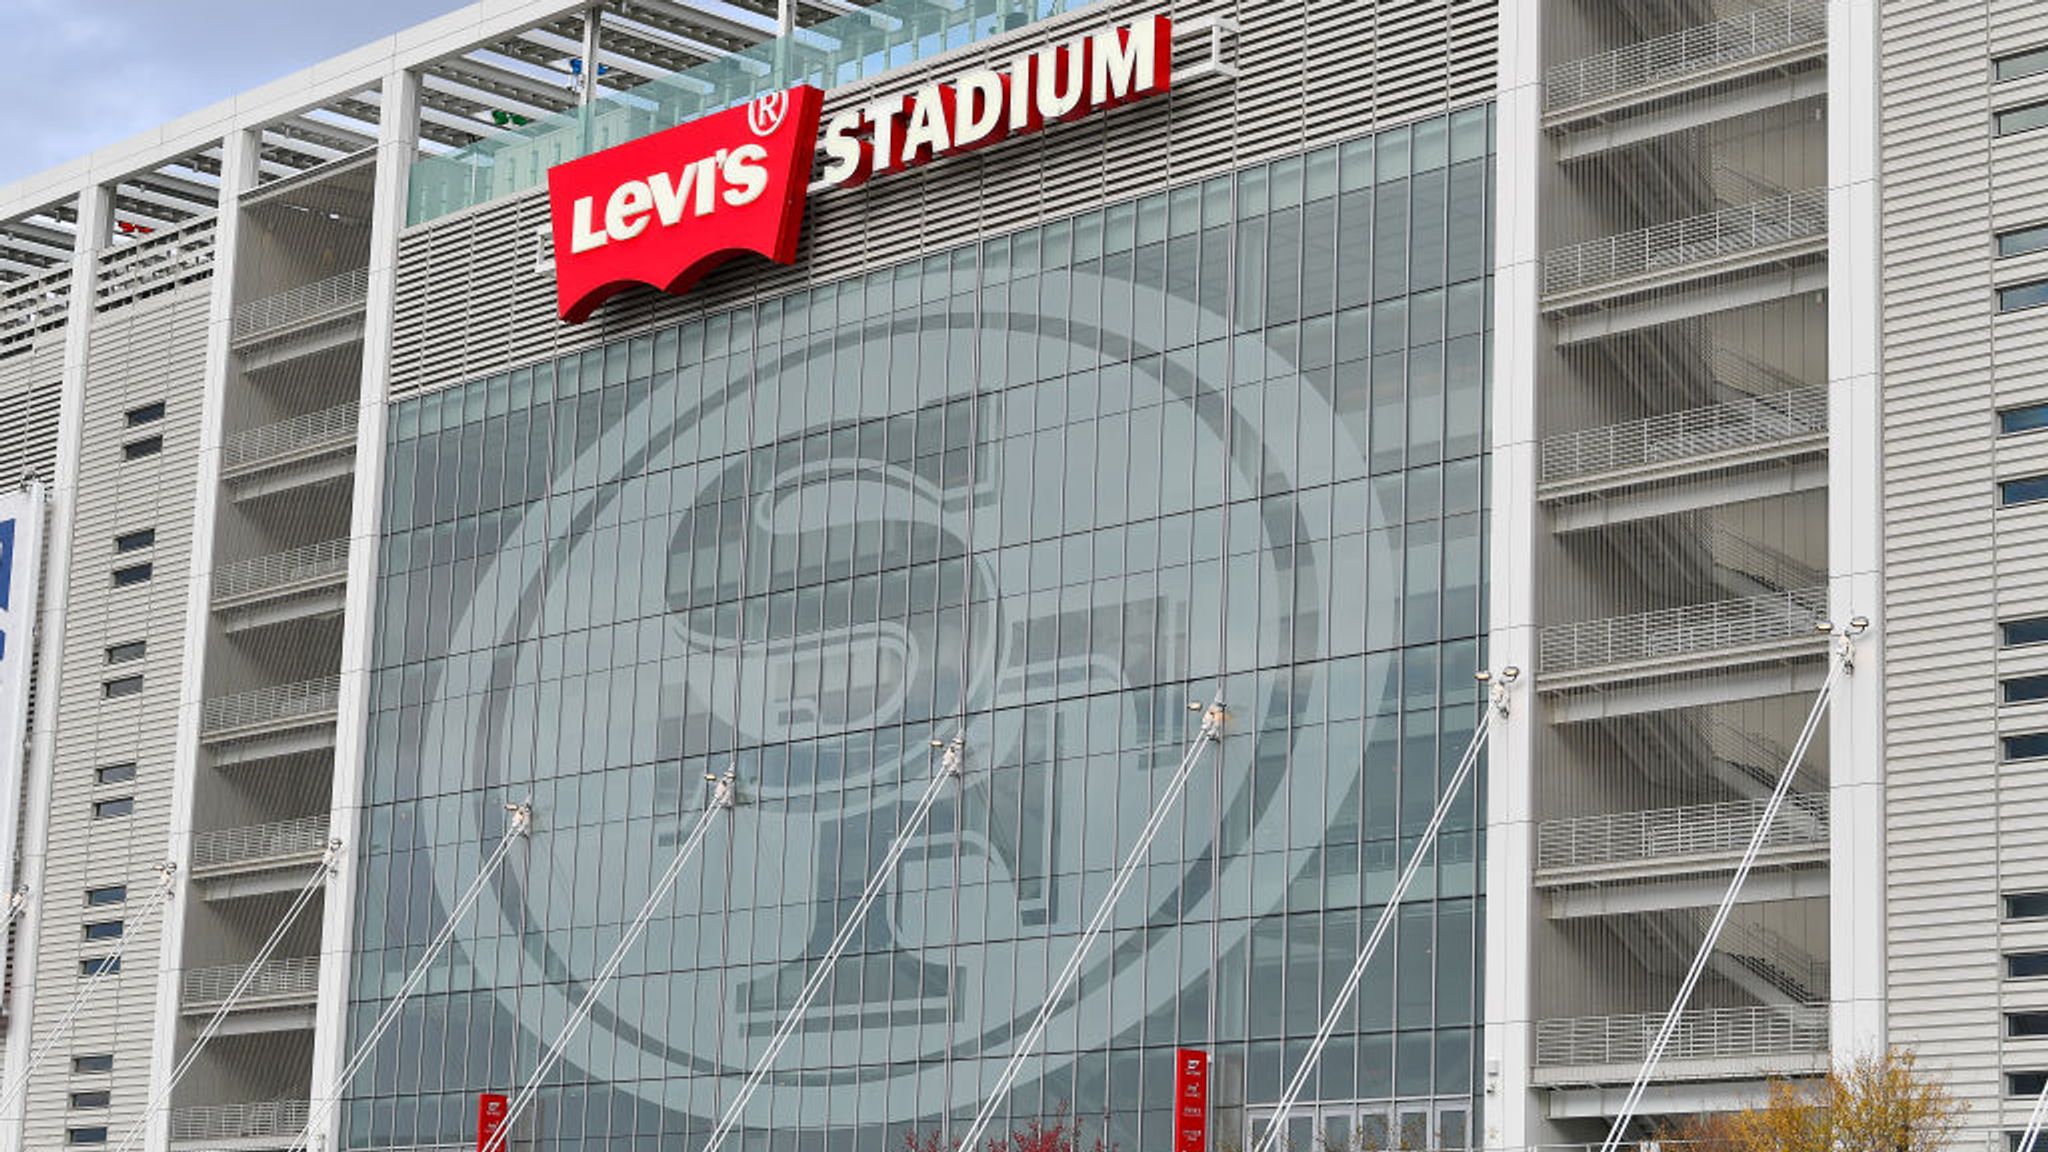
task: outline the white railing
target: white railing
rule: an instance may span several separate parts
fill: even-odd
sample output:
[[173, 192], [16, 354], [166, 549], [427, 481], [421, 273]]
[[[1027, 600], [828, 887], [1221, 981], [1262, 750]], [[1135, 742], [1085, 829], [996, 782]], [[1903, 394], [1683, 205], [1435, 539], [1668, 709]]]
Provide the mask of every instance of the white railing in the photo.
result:
[[[1747, 846], [1767, 806], [1766, 798], [1544, 821], [1537, 828], [1537, 867], [1539, 871], [1687, 857], [1727, 856], [1731, 865]], [[1828, 841], [1829, 811], [1826, 795], [1796, 794], [1789, 796], [1764, 841], [1767, 848], [1825, 845]]]
[[327, 847], [329, 818], [323, 814], [287, 821], [207, 831], [195, 834], [192, 849], [192, 868], [198, 871], [304, 856], [317, 856]]
[[247, 1103], [187, 1106], [169, 1109], [169, 1139], [174, 1142], [213, 1140], [243, 1140], [279, 1137], [290, 1140], [302, 1132], [310, 1116], [308, 1101], [289, 1099]]
[[1541, 446], [1541, 482], [1558, 483], [1582, 477], [1692, 459], [1742, 448], [1825, 434], [1828, 420], [1827, 389], [1815, 387], [1680, 411], [1639, 420], [1548, 437]]
[[216, 600], [230, 600], [346, 576], [350, 541], [344, 538], [317, 543], [271, 555], [252, 558], [224, 565], [214, 574], [213, 591]]
[[[241, 995], [248, 1000], [272, 999], [281, 997], [310, 998], [317, 995], [320, 976], [320, 959], [317, 955], [304, 957], [274, 958], [260, 968]], [[249, 968], [247, 964], [229, 964], [187, 970], [182, 977], [182, 1005], [187, 1011], [200, 1007], [216, 1007], [225, 1002]]]
[[347, 404], [231, 434], [223, 441], [222, 470], [231, 472], [274, 459], [308, 451], [353, 445], [360, 406]]
[[[1684, 1013], [1663, 1058], [1668, 1061], [1824, 1053], [1829, 1045], [1829, 1005], [1822, 1003], [1692, 1010]], [[1536, 1027], [1536, 1064], [1543, 1067], [1640, 1064], [1662, 1023], [1662, 1012], [1613, 1016], [1539, 1020]]]
[[95, 299], [99, 311], [106, 311], [210, 275], [215, 254], [215, 218], [209, 215], [140, 241], [103, 250], [98, 254]]
[[250, 726], [329, 716], [338, 709], [339, 676], [332, 676], [310, 681], [269, 687], [205, 700], [202, 715], [202, 732], [208, 735]]
[[1826, 42], [1827, 26], [1825, 0], [1782, 0], [1775, 4], [1709, 24], [1700, 25], [1552, 67], [1545, 72], [1544, 106], [1548, 112], [1635, 89], [1661, 84], [1801, 46]]
[[237, 342], [248, 341], [289, 329], [298, 325], [354, 311], [367, 300], [367, 269], [355, 269], [332, 277], [247, 303], [235, 309], [233, 319], [233, 337]]
[[1548, 252], [1543, 256], [1543, 292], [1549, 295], [1778, 246], [1796, 241], [1823, 237], [1828, 229], [1826, 189], [1809, 189], [1735, 206], [1711, 213], [1593, 240]]
[[19, 342], [41, 331], [62, 326], [68, 313], [72, 266], [67, 262], [38, 275], [0, 287], [0, 348]]
[[1614, 618], [1543, 628], [1540, 641], [1539, 670], [1545, 673], [1559, 673], [1595, 667], [1716, 652], [1805, 637], [1821, 639], [1814, 626], [1827, 617], [1827, 588], [1817, 587], [1767, 595], [1693, 605]]

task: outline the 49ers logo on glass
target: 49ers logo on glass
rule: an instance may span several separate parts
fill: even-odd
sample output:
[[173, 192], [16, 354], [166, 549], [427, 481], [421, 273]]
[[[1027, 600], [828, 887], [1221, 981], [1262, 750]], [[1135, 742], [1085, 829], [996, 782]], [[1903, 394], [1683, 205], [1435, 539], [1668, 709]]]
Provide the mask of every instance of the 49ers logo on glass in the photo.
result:
[[1166, 16], [1151, 16], [1022, 53], [998, 67], [973, 69], [835, 115], [820, 137], [822, 92], [808, 85], [762, 95], [746, 104], [553, 168], [549, 180], [559, 311], [565, 322], [581, 323], [606, 299], [636, 282], [672, 293], [683, 293], [719, 263], [748, 251], [787, 265], [796, 259], [807, 182], [816, 156], [821, 187], [851, 187], [877, 176], [992, 145], [1010, 137], [1168, 91], [1171, 81], [1171, 24]]
[[749, 251], [786, 265], [796, 259], [805, 192], [815, 148], [822, 92], [803, 85], [552, 168], [548, 175], [560, 316], [569, 323], [580, 323], [609, 297], [638, 282], [669, 293], [682, 293], [723, 261]]

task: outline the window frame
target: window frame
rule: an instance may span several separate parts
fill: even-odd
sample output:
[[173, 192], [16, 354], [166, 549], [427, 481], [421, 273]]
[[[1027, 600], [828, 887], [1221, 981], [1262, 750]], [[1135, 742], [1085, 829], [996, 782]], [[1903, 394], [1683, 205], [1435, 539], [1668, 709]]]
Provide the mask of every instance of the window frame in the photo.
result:
[[[2007, 53], [1991, 58], [1992, 83], [2000, 84], [2048, 73], [2048, 43]], [[2009, 74], [2004, 71], [2005, 66], [2015, 61], [2037, 60], [2041, 66], [2025, 71], [2017, 71]]]
[[145, 561], [114, 569], [111, 574], [112, 587], [117, 589], [134, 587], [153, 581], [153, 561]]
[[124, 442], [121, 447], [124, 462], [134, 462], [160, 455], [164, 446], [164, 437], [158, 433]]
[[139, 770], [139, 762], [126, 762], [96, 767], [95, 772], [95, 786], [101, 786], [131, 782], [135, 779]]
[[[2048, 128], [2048, 99], [1992, 109], [1992, 137], [2000, 139], [2020, 135], [2030, 132]], [[2024, 112], [2038, 116], [2039, 120], [2012, 127], [2007, 126], [2007, 117], [2015, 117]]]
[[161, 422], [167, 414], [167, 399], [160, 399], [127, 409], [124, 413], [125, 428], [141, 427]]
[[131, 795], [100, 800], [92, 802], [92, 818], [98, 820], [124, 818], [133, 815], [135, 808], [135, 797]]
[[[2048, 503], [2048, 474], [2034, 474], [1997, 481], [1998, 507], [2002, 509], [2028, 506], [2041, 503]], [[2034, 493], [2023, 497], [2014, 494], [2022, 491]]]
[[[1998, 435], [2002, 437], [2023, 435], [2048, 429], [2048, 402], [2013, 406], [1999, 409], [1996, 414], [1998, 422]], [[2017, 424], [2014, 416], [2039, 417], [2039, 423]]]
[[[2003, 260], [2048, 251], [2048, 221], [2001, 230], [1994, 233], [1993, 240], [1994, 259]], [[2008, 251], [2006, 246], [2007, 240], [2025, 236], [2039, 237], [2040, 244]]]
[[102, 975], [119, 975], [122, 969], [121, 965], [122, 957], [117, 954], [81, 958], [79, 962], [81, 977], [90, 979]]
[[145, 677], [139, 674], [117, 677], [103, 681], [103, 700], [127, 699], [141, 695], [146, 690]]
[[[2000, 678], [2000, 704], [2021, 704], [2048, 701], [2048, 674], [2031, 674]], [[2015, 689], [2021, 690], [2016, 694]]]
[[109, 907], [125, 904], [127, 897], [127, 884], [103, 885], [86, 889], [84, 895], [84, 905], [89, 908]]
[[114, 1069], [114, 1053], [91, 1053], [83, 1055], [74, 1055], [71, 1060], [72, 1074], [89, 1075], [111, 1074]]
[[147, 658], [147, 640], [132, 640], [108, 646], [105, 650], [106, 663], [111, 666], [137, 662]]
[[69, 1108], [77, 1110], [102, 1109], [111, 1107], [111, 1090], [107, 1088], [75, 1090], [69, 1093]]
[[127, 554], [154, 547], [156, 531], [152, 525], [115, 535], [113, 543], [116, 555]]
[[125, 935], [125, 920], [118, 919], [89, 921], [81, 925], [82, 938], [87, 942], [102, 942], [122, 939]]

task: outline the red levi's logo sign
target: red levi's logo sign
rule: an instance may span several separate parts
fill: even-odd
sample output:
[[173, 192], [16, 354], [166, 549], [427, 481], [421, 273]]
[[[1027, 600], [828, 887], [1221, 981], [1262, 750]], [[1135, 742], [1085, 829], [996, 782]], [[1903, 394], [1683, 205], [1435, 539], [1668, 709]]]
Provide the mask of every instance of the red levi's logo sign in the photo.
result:
[[874, 176], [907, 169], [1170, 90], [1171, 22], [1162, 14], [1019, 54], [997, 67], [973, 69], [833, 116], [820, 134], [823, 93], [811, 86], [794, 87], [551, 169], [548, 175], [559, 311], [565, 323], [582, 323], [610, 296], [638, 282], [670, 293], [684, 293], [718, 264], [747, 252], [787, 265], [796, 259], [808, 178], [817, 159], [820, 188], [857, 186]]
[[822, 99], [819, 89], [801, 85], [550, 169], [548, 177], [560, 316], [568, 323], [581, 323], [609, 297], [637, 282], [671, 293], [683, 293], [720, 263], [749, 251], [785, 265], [795, 260]]

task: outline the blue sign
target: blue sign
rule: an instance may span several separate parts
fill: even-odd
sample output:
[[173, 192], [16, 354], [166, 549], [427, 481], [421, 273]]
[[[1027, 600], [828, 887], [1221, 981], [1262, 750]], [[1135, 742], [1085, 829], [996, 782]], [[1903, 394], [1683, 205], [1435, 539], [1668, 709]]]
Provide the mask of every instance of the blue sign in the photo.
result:
[[[11, 606], [11, 589], [14, 560], [15, 519], [0, 521], [0, 615], [8, 612]], [[0, 628], [0, 663], [5, 661], [7, 635], [4, 628]]]

